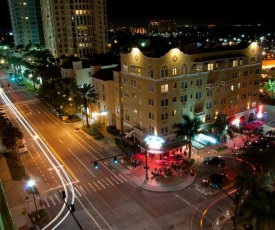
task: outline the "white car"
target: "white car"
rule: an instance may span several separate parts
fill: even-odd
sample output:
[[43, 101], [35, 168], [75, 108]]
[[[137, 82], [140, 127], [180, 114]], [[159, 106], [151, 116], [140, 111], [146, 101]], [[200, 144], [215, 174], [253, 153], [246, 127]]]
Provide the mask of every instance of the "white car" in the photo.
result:
[[24, 153], [28, 151], [27, 147], [23, 144], [21, 145], [19, 145], [18, 148], [18, 154], [20, 154]]

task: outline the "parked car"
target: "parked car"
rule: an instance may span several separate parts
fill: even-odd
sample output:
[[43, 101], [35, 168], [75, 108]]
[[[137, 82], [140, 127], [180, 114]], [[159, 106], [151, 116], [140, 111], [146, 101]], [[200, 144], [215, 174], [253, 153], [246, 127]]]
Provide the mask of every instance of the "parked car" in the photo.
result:
[[203, 163], [207, 165], [210, 164], [208, 165], [213, 165], [224, 166], [225, 164], [225, 160], [219, 157], [207, 157], [209, 158], [205, 158], [203, 161]]
[[226, 173], [222, 172], [218, 173], [219, 172], [215, 173], [214, 173], [203, 179], [203, 181], [207, 186], [211, 186], [213, 184], [218, 184], [226, 180], [227, 178], [227, 177]]

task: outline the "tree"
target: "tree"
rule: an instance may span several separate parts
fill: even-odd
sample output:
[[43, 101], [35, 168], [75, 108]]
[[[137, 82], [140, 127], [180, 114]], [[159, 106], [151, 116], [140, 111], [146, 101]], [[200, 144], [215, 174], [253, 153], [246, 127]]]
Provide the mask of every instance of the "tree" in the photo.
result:
[[212, 125], [213, 128], [215, 128], [218, 136], [221, 141], [221, 144], [223, 144], [225, 136], [228, 135], [232, 138], [234, 137], [234, 133], [232, 129], [231, 130], [230, 125], [227, 119], [225, 114], [218, 114], [216, 119], [214, 123]]
[[272, 229], [265, 226], [271, 226], [275, 215], [275, 211], [273, 207], [275, 204], [275, 194], [273, 190], [275, 179], [274, 166], [275, 162], [274, 147], [269, 148], [262, 151], [256, 148], [251, 148], [241, 155], [241, 157], [243, 160], [239, 167], [237, 175], [234, 179], [234, 184], [236, 188], [240, 193], [241, 197], [243, 194], [243, 203], [240, 205], [239, 210], [240, 216], [238, 213], [238, 224], [253, 222], [254, 220], [257, 229]]
[[98, 95], [95, 91], [93, 86], [90, 84], [84, 83], [83, 85], [79, 85], [78, 88], [78, 92], [76, 95], [75, 100], [78, 101], [79, 101], [80, 98], [80, 102], [81, 101], [85, 111], [85, 113], [87, 128], [89, 128], [90, 127], [88, 117], [88, 106], [92, 104], [95, 104], [98, 99]]
[[183, 135], [187, 136], [189, 147], [188, 157], [189, 161], [191, 159], [192, 143], [192, 138], [194, 138], [197, 134], [201, 133], [200, 129], [202, 124], [203, 124], [201, 120], [197, 117], [195, 117], [192, 119], [189, 115], [185, 114], [182, 116], [183, 122], [178, 124], [177, 125], [177, 129], [176, 133], [178, 137], [179, 136]]
[[271, 93], [271, 98], [274, 99], [275, 97], [275, 81], [272, 81], [270, 78], [268, 81], [263, 87], [265, 89], [269, 92]]
[[95, 121], [95, 122], [91, 124], [91, 128], [94, 136], [98, 136], [100, 134], [104, 127], [104, 123], [103, 123], [99, 121]]

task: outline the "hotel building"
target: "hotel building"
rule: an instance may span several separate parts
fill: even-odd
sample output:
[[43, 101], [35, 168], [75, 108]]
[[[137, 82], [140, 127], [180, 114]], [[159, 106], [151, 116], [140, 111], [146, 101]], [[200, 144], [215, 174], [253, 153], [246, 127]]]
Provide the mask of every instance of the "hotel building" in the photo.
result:
[[203, 122], [205, 129], [209, 128], [209, 125], [214, 122], [218, 114], [226, 114], [229, 119], [238, 118], [242, 122], [247, 122], [256, 118], [256, 109], [259, 97], [259, 90], [261, 79], [262, 57], [261, 49], [255, 42], [245, 47], [205, 53], [194, 53], [190, 54], [184, 53], [176, 48], [171, 50], [166, 54], [157, 58], [144, 55], [139, 49], [135, 48], [129, 53], [121, 53], [121, 104], [122, 108], [114, 110], [122, 112], [122, 132], [130, 134], [142, 143], [146, 135], [153, 135], [158, 136], [167, 141], [175, 137], [176, 125], [182, 121], [182, 115], [187, 114], [193, 117], [199, 117]]

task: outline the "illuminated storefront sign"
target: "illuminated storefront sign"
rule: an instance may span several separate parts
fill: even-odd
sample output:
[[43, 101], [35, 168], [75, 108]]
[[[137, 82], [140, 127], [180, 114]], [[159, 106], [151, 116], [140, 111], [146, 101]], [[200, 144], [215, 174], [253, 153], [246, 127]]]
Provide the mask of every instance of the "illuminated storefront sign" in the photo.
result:
[[155, 136], [150, 136], [144, 139], [144, 140], [149, 149], [154, 149], [159, 150], [161, 149], [164, 142], [165, 142], [162, 138]]

